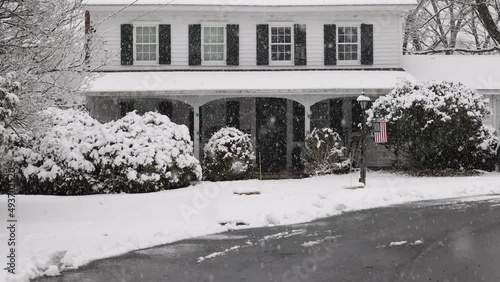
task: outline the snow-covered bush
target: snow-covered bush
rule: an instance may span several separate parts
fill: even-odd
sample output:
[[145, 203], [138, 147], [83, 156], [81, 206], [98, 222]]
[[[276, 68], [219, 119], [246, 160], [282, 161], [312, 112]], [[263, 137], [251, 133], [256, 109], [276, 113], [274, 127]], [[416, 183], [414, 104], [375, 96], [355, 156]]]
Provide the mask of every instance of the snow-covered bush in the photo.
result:
[[204, 160], [203, 164], [204, 170], [204, 175], [206, 179], [214, 181], [242, 179], [248, 177], [253, 167], [253, 163], [255, 156], [250, 138], [250, 136], [233, 127], [224, 127], [214, 134], [204, 148]]
[[482, 169], [491, 170], [496, 158], [495, 148], [498, 141], [492, 130], [483, 124], [483, 119], [489, 115], [491, 111], [487, 106], [483, 96], [459, 83], [447, 82], [434, 82], [413, 84], [409, 82], [405, 82], [399, 85], [388, 94], [377, 99], [368, 113], [370, 121], [376, 119], [383, 119], [388, 122], [389, 144], [399, 151], [403, 152], [412, 159], [416, 168], [421, 169]]
[[345, 173], [349, 171], [350, 167], [349, 162], [345, 157], [346, 148], [342, 146], [342, 141], [338, 133], [329, 128], [324, 128], [320, 129], [316, 128], [305, 138], [305, 145], [303, 155], [304, 169], [306, 174], [311, 175], [322, 175], [336, 173]]
[[64, 110], [50, 108], [41, 114], [44, 123], [51, 124], [48, 130], [35, 134], [27, 145], [18, 144], [13, 151], [13, 159], [21, 168], [25, 181], [21, 192], [27, 193], [66, 195], [123, 192], [148, 192], [187, 186], [192, 181], [201, 180], [201, 168], [198, 161], [194, 158], [188, 128], [173, 123], [165, 116], [155, 113], [147, 113], [143, 116], [132, 113], [117, 121], [101, 124], [84, 112], [77, 110]]

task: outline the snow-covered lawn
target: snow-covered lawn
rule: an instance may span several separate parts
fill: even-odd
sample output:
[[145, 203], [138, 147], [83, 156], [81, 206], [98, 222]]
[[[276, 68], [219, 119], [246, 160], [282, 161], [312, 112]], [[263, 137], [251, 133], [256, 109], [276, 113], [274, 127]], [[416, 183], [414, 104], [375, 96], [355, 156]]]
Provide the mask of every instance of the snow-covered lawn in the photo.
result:
[[[384, 206], [418, 200], [500, 193], [500, 173], [489, 173], [476, 177], [444, 178], [418, 178], [379, 172], [368, 172], [368, 188], [351, 190], [344, 188], [358, 183], [358, 174], [318, 177], [298, 180], [242, 181], [212, 183], [206, 182], [188, 188], [147, 194], [126, 194], [62, 197], [50, 196], [17, 196], [17, 276], [4, 278], [6, 274], [4, 269], [0, 276], [1, 281], [24, 281], [40, 275], [58, 274], [60, 270], [79, 267], [93, 260], [118, 255], [133, 250], [154, 246], [192, 237], [225, 231], [232, 228], [258, 227], [276, 224], [289, 224], [303, 222], [352, 210]], [[6, 226], [0, 227], [0, 261], [2, 270], [6, 265], [7, 241], [6, 195], [1, 195], [1, 206], [0, 221]], [[233, 194], [234, 190], [260, 190], [262, 194], [249, 196]]]

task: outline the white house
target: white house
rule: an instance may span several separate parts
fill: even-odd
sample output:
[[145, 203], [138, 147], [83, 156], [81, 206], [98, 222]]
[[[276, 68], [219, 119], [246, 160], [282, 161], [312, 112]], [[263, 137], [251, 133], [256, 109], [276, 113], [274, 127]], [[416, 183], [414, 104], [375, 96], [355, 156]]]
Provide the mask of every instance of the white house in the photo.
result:
[[[199, 159], [203, 146], [214, 132], [225, 125], [233, 126], [251, 134], [256, 151], [262, 156], [263, 171], [278, 172], [292, 169], [298, 166], [297, 158], [306, 133], [315, 127], [330, 127], [342, 134], [347, 143], [358, 130], [356, 126], [361, 118], [361, 111], [355, 100], [363, 91], [372, 98], [387, 94], [400, 79], [416, 80], [402, 67], [402, 14], [416, 5], [416, 0], [159, 0], [140, 0], [130, 6], [131, 0], [88, 0], [87, 7], [93, 27], [105, 37], [107, 51], [113, 58], [109, 64], [99, 70], [103, 73], [87, 91], [87, 106], [92, 115], [102, 122], [116, 119], [133, 110], [140, 112], [157, 111], [169, 116], [174, 122], [187, 125], [192, 133], [196, 155]], [[371, 144], [371, 153], [367, 164], [381, 166], [392, 164], [392, 155], [381, 146]]]

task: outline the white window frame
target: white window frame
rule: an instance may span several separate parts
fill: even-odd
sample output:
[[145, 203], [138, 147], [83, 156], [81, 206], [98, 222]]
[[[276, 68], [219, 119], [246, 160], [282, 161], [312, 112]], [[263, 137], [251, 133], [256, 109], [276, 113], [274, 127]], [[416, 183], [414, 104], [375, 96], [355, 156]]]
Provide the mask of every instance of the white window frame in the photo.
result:
[[[211, 66], [223, 66], [227, 65], [227, 24], [223, 23], [204, 23], [201, 27], [201, 49], [202, 65]], [[210, 28], [212, 27], [216, 27], [220, 28], [221, 27], [225, 30], [223, 31], [224, 41], [224, 45], [223, 60], [219, 61], [206, 61], [204, 58], [205, 49], [204, 34], [204, 29], [206, 28]]]
[[[361, 64], [361, 25], [357, 23], [340, 23], [342, 24], [337, 24], [336, 31], [336, 53], [337, 65], [352, 66], [362, 65]], [[356, 60], [340, 60], [339, 57], [339, 40], [340, 36], [339, 29], [342, 28], [347, 28], [345, 27], [353, 28], [353, 27], [357, 28], [358, 32], [358, 38], [357, 47], [358, 59]]]
[[[273, 23], [269, 25], [269, 65], [274, 66], [291, 66], [295, 65], [295, 62], [294, 57], [295, 59], [294, 48], [295, 44], [294, 39], [294, 32], [295, 32], [294, 28], [294, 24], [290, 23]], [[280, 27], [291, 28], [291, 59], [288, 61], [273, 61], [272, 58], [272, 28], [278, 28]]]
[[[157, 23], [143, 22], [136, 22], [138, 23], [133, 23], [134, 30], [133, 31], [133, 53], [134, 65], [158, 65], [159, 63], [159, 24]], [[137, 29], [139, 27], [156, 27], [156, 59], [154, 62], [153, 60], [149, 61], [137, 61], [136, 57], [137, 53], [137, 41], [136, 43]]]

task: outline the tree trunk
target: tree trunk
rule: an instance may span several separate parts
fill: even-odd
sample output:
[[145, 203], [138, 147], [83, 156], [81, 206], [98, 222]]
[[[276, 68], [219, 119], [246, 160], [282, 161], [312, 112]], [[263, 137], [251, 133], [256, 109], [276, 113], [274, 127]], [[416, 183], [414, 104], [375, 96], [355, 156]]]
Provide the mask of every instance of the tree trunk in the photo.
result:
[[496, 24], [490, 12], [487, 4], [485, 0], [476, 0], [476, 5], [474, 6], [479, 18], [483, 24], [488, 33], [491, 37], [496, 43], [498, 46], [500, 43], [500, 30], [498, 26]]

